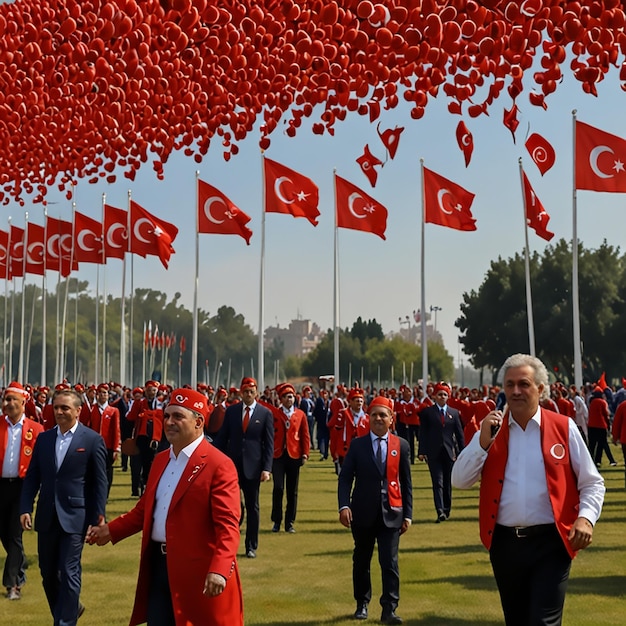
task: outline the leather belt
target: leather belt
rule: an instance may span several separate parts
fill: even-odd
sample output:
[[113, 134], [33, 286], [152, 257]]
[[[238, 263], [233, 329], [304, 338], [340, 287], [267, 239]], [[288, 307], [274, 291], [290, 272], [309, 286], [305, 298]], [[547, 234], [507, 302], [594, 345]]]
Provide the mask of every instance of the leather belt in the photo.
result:
[[23, 479], [19, 477], [2, 477], [1, 479], [0, 477], [0, 481], [10, 483], [20, 481]]
[[534, 537], [555, 531], [556, 527], [555, 523], [544, 524], [521, 527], [510, 527], [497, 524], [496, 527], [499, 531], [506, 533], [508, 535], [521, 539]]
[[165, 555], [167, 554], [166, 543], [156, 542], [158, 541], [152, 541], [155, 550], [157, 550], [160, 554]]

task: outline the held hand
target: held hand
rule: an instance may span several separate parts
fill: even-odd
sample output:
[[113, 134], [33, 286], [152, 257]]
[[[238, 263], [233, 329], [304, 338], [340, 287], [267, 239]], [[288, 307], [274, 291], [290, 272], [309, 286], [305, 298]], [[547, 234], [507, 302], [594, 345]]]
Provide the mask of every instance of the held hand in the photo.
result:
[[222, 575], [215, 573], [208, 573], [205, 582], [203, 592], [205, 596], [213, 597], [218, 595], [222, 593], [225, 588], [226, 584], [226, 579]]
[[494, 410], [487, 414], [481, 423], [480, 432], [480, 444], [483, 449], [486, 450], [490, 447], [502, 423], [503, 417], [502, 411]]
[[26, 513], [20, 515], [20, 523], [23, 530], [32, 530], [32, 523], [30, 514]]
[[352, 513], [350, 508], [343, 508], [339, 513], [339, 518], [340, 522], [344, 527], [349, 528], [351, 527], [352, 517]]
[[592, 543], [593, 527], [590, 521], [583, 517], [578, 517], [574, 523], [569, 533], [568, 537], [571, 547], [575, 550], [579, 550], [587, 548]]
[[266, 482], [270, 480], [271, 474], [269, 471], [262, 471], [261, 476], [261, 482]]
[[95, 545], [101, 546], [105, 545], [111, 541], [111, 537], [108, 524], [102, 523], [97, 526], [89, 526], [86, 535], [86, 542], [90, 545], [97, 544]]
[[421, 454], [422, 455], [418, 455], [418, 459], [423, 462], [426, 461], [427, 461], [427, 455]]

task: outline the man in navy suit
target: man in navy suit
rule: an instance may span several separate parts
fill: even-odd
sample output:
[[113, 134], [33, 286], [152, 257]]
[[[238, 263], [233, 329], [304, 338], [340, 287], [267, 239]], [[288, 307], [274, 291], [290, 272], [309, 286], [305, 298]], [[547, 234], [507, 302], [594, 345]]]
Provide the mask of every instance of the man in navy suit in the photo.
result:
[[228, 407], [225, 412], [223, 424], [215, 439], [215, 446], [232, 459], [237, 469], [239, 482], [244, 498], [242, 505], [242, 521], [244, 505], [247, 518], [245, 541], [245, 549], [247, 558], [255, 558], [258, 547], [258, 537], [260, 522], [259, 495], [260, 483], [270, 481], [274, 450], [274, 437], [273, 416], [271, 411], [257, 402], [257, 384], [255, 379], [247, 377], [242, 380], [241, 387], [242, 401]]
[[390, 432], [394, 414], [394, 408], [392, 399], [379, 396], [373, 399], [368, 408], [370, 419], [370, 433], [353, 439], [343, 462], [338, 481], [338, 497], [340, 522], [346, 527], [351, 529], [354, 541], [353, 564], [353, 587], [357, 608], [354, 615], [355, 619], [364, 620], [368, 618], [368, 607], [372, 593], [370, 567], [375, 541], [378, 545], [378, 553], [382, 577], [382, 594], [380, 600], [382, 608], [381, 622], [387, 624], [401, 624], [402, 620], [395, 612], [398, 605], [400, 584], [398, 561], [399, 537], [410, 527], [412, 518], [412, 490], [409, 442]]
[[437, 513], [436, 523], [444, 521], [450, 517], [452, 492], [451, 477], [453, 465], [459, 453], [464, 447], [464, 438], [462, 422], [458, 411], [448, 406], [447, 402], [450, 394], [450, 387], [444, 382], [436, 384], [434, 390], [435, 404], [424, 409], [420, 413], [420, 429], [419, 434], [418, 457], [420, 461], [426, 461], [431, 475], [435, 508]]
[[104, 441], [100, 435], [78, 421], [82, 403], [81, 395], [73, 389], [55, 391], [53, 398], [53, 409], [57, 426], [41, 434], [37, 439], [22, 490], [20, 508], [20, 522], [24, 530], [32, 530], [31, 514], [36, 496], [39, 492], [35, 525], [38, 536], [38, 554], [43, 587], [54, 619], [54, 626], [73, 626], [84, 609], [79, 600], [81, 585], [81, 557], [87, 527], [104, 521], [107, 494], [106, 449]]

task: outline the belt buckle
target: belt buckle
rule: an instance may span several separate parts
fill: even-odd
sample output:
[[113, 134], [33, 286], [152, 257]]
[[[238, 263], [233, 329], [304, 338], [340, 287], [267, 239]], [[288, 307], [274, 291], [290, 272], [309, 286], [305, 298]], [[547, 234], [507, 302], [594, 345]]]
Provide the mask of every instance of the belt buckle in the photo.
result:
[[159, 546], [160, 552], [162, 555], [166, 555], [167, 553], [166, 547], [166, 543], [160, 543]]
[[526, 527], [514, 527], [515, 536], [518, 538], [526, 538], [527, 536], [524, 532], [526, 529]]

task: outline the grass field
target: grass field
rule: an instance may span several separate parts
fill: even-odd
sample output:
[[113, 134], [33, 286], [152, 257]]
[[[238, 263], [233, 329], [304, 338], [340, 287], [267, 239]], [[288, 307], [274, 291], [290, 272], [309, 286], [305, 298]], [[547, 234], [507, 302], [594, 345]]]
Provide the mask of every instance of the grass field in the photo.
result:
[[[352, 539], [349, 531], [339, 524], [336, 509], [336, 478], [331, 462], [319, 462], [314, 452], [311, 461], [302, 469], [296, 534], [270, 533], [271, 483], [261, 486], [261, 532], [257, 560], [245, 559], [241, 545], [239, 564], [244, 590], [246, 625], [251, 626], [270, 625], [279, 626], [354, 625], [351, 574]], [[414, 524], [400, 541], [401, 597], [398, 612], [408, 626], [493, 626], [503, 623], [499, 601], [486, 551], [479, 542], [477, 516], [477, 489], [454, 492], [451, 520], [436, 525], [429, 476], [424, 463], [413, 466], [414, 494]], [[593, 546], [579, 554], [573, 564], [563, 622], [568, 626], [614, 626], [626, 623], [626, 570], [624, 548], [626, 529], [626, 496], [623, 465], [615, 468], [602, 467], [608, 490], [603, 513], [595, 532]], [[87, 608], [80, 626], [122, 626], [128, 623], [134, 597], [140, 540], [139, 534], [115, 546], [86, 546], [83, 555], [83, 591], [81, 599]], [[51, 622], [38, 571], [36, 556], [36, 534], [32, 532], [24, 534], [29, 565], [28, 578], [21, 601], [0, 600], [0, 624], [8, 626], [43, 626]], [[133, 507], [135, 500], [130, 498], [130, 475], [117, 468], [107, 512], [109, 519]], [[375, 557], [373, 561], [373, 596], [368, 624], [379, 620], [380, 573]], [[614, 455], [621, 460], [621, 450], [614, 448]]]

